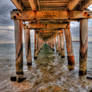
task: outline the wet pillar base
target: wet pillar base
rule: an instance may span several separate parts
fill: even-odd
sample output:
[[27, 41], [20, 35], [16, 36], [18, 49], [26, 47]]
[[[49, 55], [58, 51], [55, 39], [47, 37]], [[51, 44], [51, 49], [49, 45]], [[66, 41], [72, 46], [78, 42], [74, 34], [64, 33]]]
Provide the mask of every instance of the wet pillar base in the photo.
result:
[[[79, 68], [79, 74], [81, 77], [82, 75], [86, 75], [87, 74], [87, 55], [85, 54], [84, 57], [81, 57], [82, 56], [82, 54], [80, 55], [80, 64], [79, 67], [81, 67]], [[86, 56], [85, 56], [86, 55]], [[85, 58], [84, 57], [85, 57]]]
[[63, 49], [61, 49], [60, 56], [61, 54], [61, 58], [65, 58], [65, 50]]
[[29, 29], [25, 29], [25, 46], [26, 56], [28, 71], [30, 68], [31, 66], [32, 68], [32, 62], [31, 49], [30, 36], [30, 30]]
[[26, 81], [26, 77], [21, 77], [17, 78], [16, 76], [11, 76], [10, 79], [12, 82], [16, 82], [17, 81], [19, 83], [24, 81], [25, 79]]
[[66, 57], [68, 58], [68, 68], [70, 71], [74, 70], [75, 67], [75, 63], [74, 56], [70, 56]]

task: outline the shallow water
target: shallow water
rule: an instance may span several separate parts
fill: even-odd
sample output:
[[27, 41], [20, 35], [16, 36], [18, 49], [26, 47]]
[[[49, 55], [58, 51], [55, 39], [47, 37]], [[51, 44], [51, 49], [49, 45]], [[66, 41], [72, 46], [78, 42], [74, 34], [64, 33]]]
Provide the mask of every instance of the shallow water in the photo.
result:
[[[91, 80], [87, 80], [85, 76], [79, 78], [78, 73], [78, 67], [79, 57], [78, 55], [79, 43], [73, 43], [74, 50], [76, 62], [76, 69], [74, 71], [70, 72], [68, 71], [67, 66], [67, 59], [61, 59], [61, 58], [58, 54], [54, 52], [49, 48], [44, 48], [41, 50], [37, 60], [33, 61], [33, 65], [31, 70], [29, 72], [27, 69], [25, 56], [24, 57], [24, 67], [25, 75], [27, 78], [27, 80], [22, 83], [12, 82], [11, 83], [10, 79], [9, 79], [11, 75], [14, 75], [15, 71], [14, 62], [15, 64], [14, 45], [10, 44], [4, 45], [6, 44], [0, 45], [0, 92], [89, 92], [89, 91], [92, 87], [92, 82]], [[92, 58], [91, 53], [92, 43], [89, 43], [88, 63], [88, 73], [91, 77], [92, 71], [92, 64], [91, 60]], [[33, 52], [33, 49], [32, 50]], [[25, 55], [25, 52], [24, 54]]]

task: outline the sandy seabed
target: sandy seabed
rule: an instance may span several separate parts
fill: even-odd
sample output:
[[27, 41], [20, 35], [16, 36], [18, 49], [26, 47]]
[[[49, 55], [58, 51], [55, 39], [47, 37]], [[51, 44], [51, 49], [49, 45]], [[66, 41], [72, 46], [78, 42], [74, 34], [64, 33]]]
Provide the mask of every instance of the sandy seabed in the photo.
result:
[[92, 91], [90, 91], [92, 88], [92, 80], [90, 80], [86, 79], [86, 76], [80, 77], [78, 75], [78, 68], [75, 68], [75, 70], [70, 72], [67, 68], [67, 58], [63, 59], [56, 53], [52, 51], [49, 47], [46, 47], [42, 49], [39, 54], [37, 60], [35, 60], [35, 65], [29, 70], [24, 70], [25, 75], [27, 79], [23, 82], [21, 83], [15, 82], [11, 82], [10, 79], [10, 75], [11, 77], [12, 73], [10, 73], [12, 65], [13, 64], [7, 63], [10, 61], [8, 60], [0, 60], [1, 61], [0, 64], [0, 92], [92, 92]]

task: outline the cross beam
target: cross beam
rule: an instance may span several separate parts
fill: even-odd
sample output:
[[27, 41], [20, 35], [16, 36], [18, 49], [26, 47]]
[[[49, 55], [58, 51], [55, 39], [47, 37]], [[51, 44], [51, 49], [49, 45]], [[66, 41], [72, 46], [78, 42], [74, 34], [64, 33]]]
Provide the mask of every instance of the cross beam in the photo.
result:
[[67, 25], [68, 24], [46, 24], [38, 23], [36, 24], [29, 24], [24, 26], [25, 30], [26, 28], [31, 29], [61, 29], [59, 28], [64, 29], [65, 29]]
[[11, 14], [11, 18], [14, 19], [21, 19], [25, 21], [30, 20], [40, 20], [44, 19], [44, 20], [48, 19], [52, 19], [55, 20], [53, 19], [59, 20], [72, 19], [76, 19], [87, 18], [91, 18], [92, 16], [89, 15], [88, 12], [82, 11], [20, 11], [16, 10], [18, 11], [12, 11]]

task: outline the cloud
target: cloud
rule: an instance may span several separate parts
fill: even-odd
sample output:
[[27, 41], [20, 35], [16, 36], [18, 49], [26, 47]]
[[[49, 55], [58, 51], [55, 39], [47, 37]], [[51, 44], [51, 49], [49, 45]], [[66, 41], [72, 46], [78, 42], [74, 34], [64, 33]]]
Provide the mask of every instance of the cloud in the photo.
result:
[[[11, 1], [12, 0], [0, 0], [0, 43], [9, 43], [14, 42], [14, 30], [13, 32], [14, 28], [13, 20], [11, 20], [10, 15], [10, 11], [11, 11], [16, 8], [14, 6]], [[74, 40], [78, 40], [79, 38], [79, 29], [80, 31], [79, 26], [79, 22], [71, 22], [70, 26], [71, 26], [72, 37]], [[92, 38], [92, 26], [91, 28], [92, 24], [92, 18], [90, 21], [90, 18], [88, 22], [89, 28], [89, 39], [91, 42]], [[91, 4], [88, 8], [88, 9], [92, 10], [92, 6]]]
[[2, 30], [6, 31], [4, 30], [9, 31], [13, 31], [14, 30], [14, 26], [0, 26], [0, 32]]
[[11, 10], [15, 8], [11, 1], [9, 0], [0, 0], [0, 23], [1, 27], [2, 25], [6, 26], [7, 25], [13, 25], [13, 22], [10, 17], [10, 11], [13, 11]]
[[14, 43], [14, 31], [1, 30], [0, 31], [0, 44], [5, 43]]

